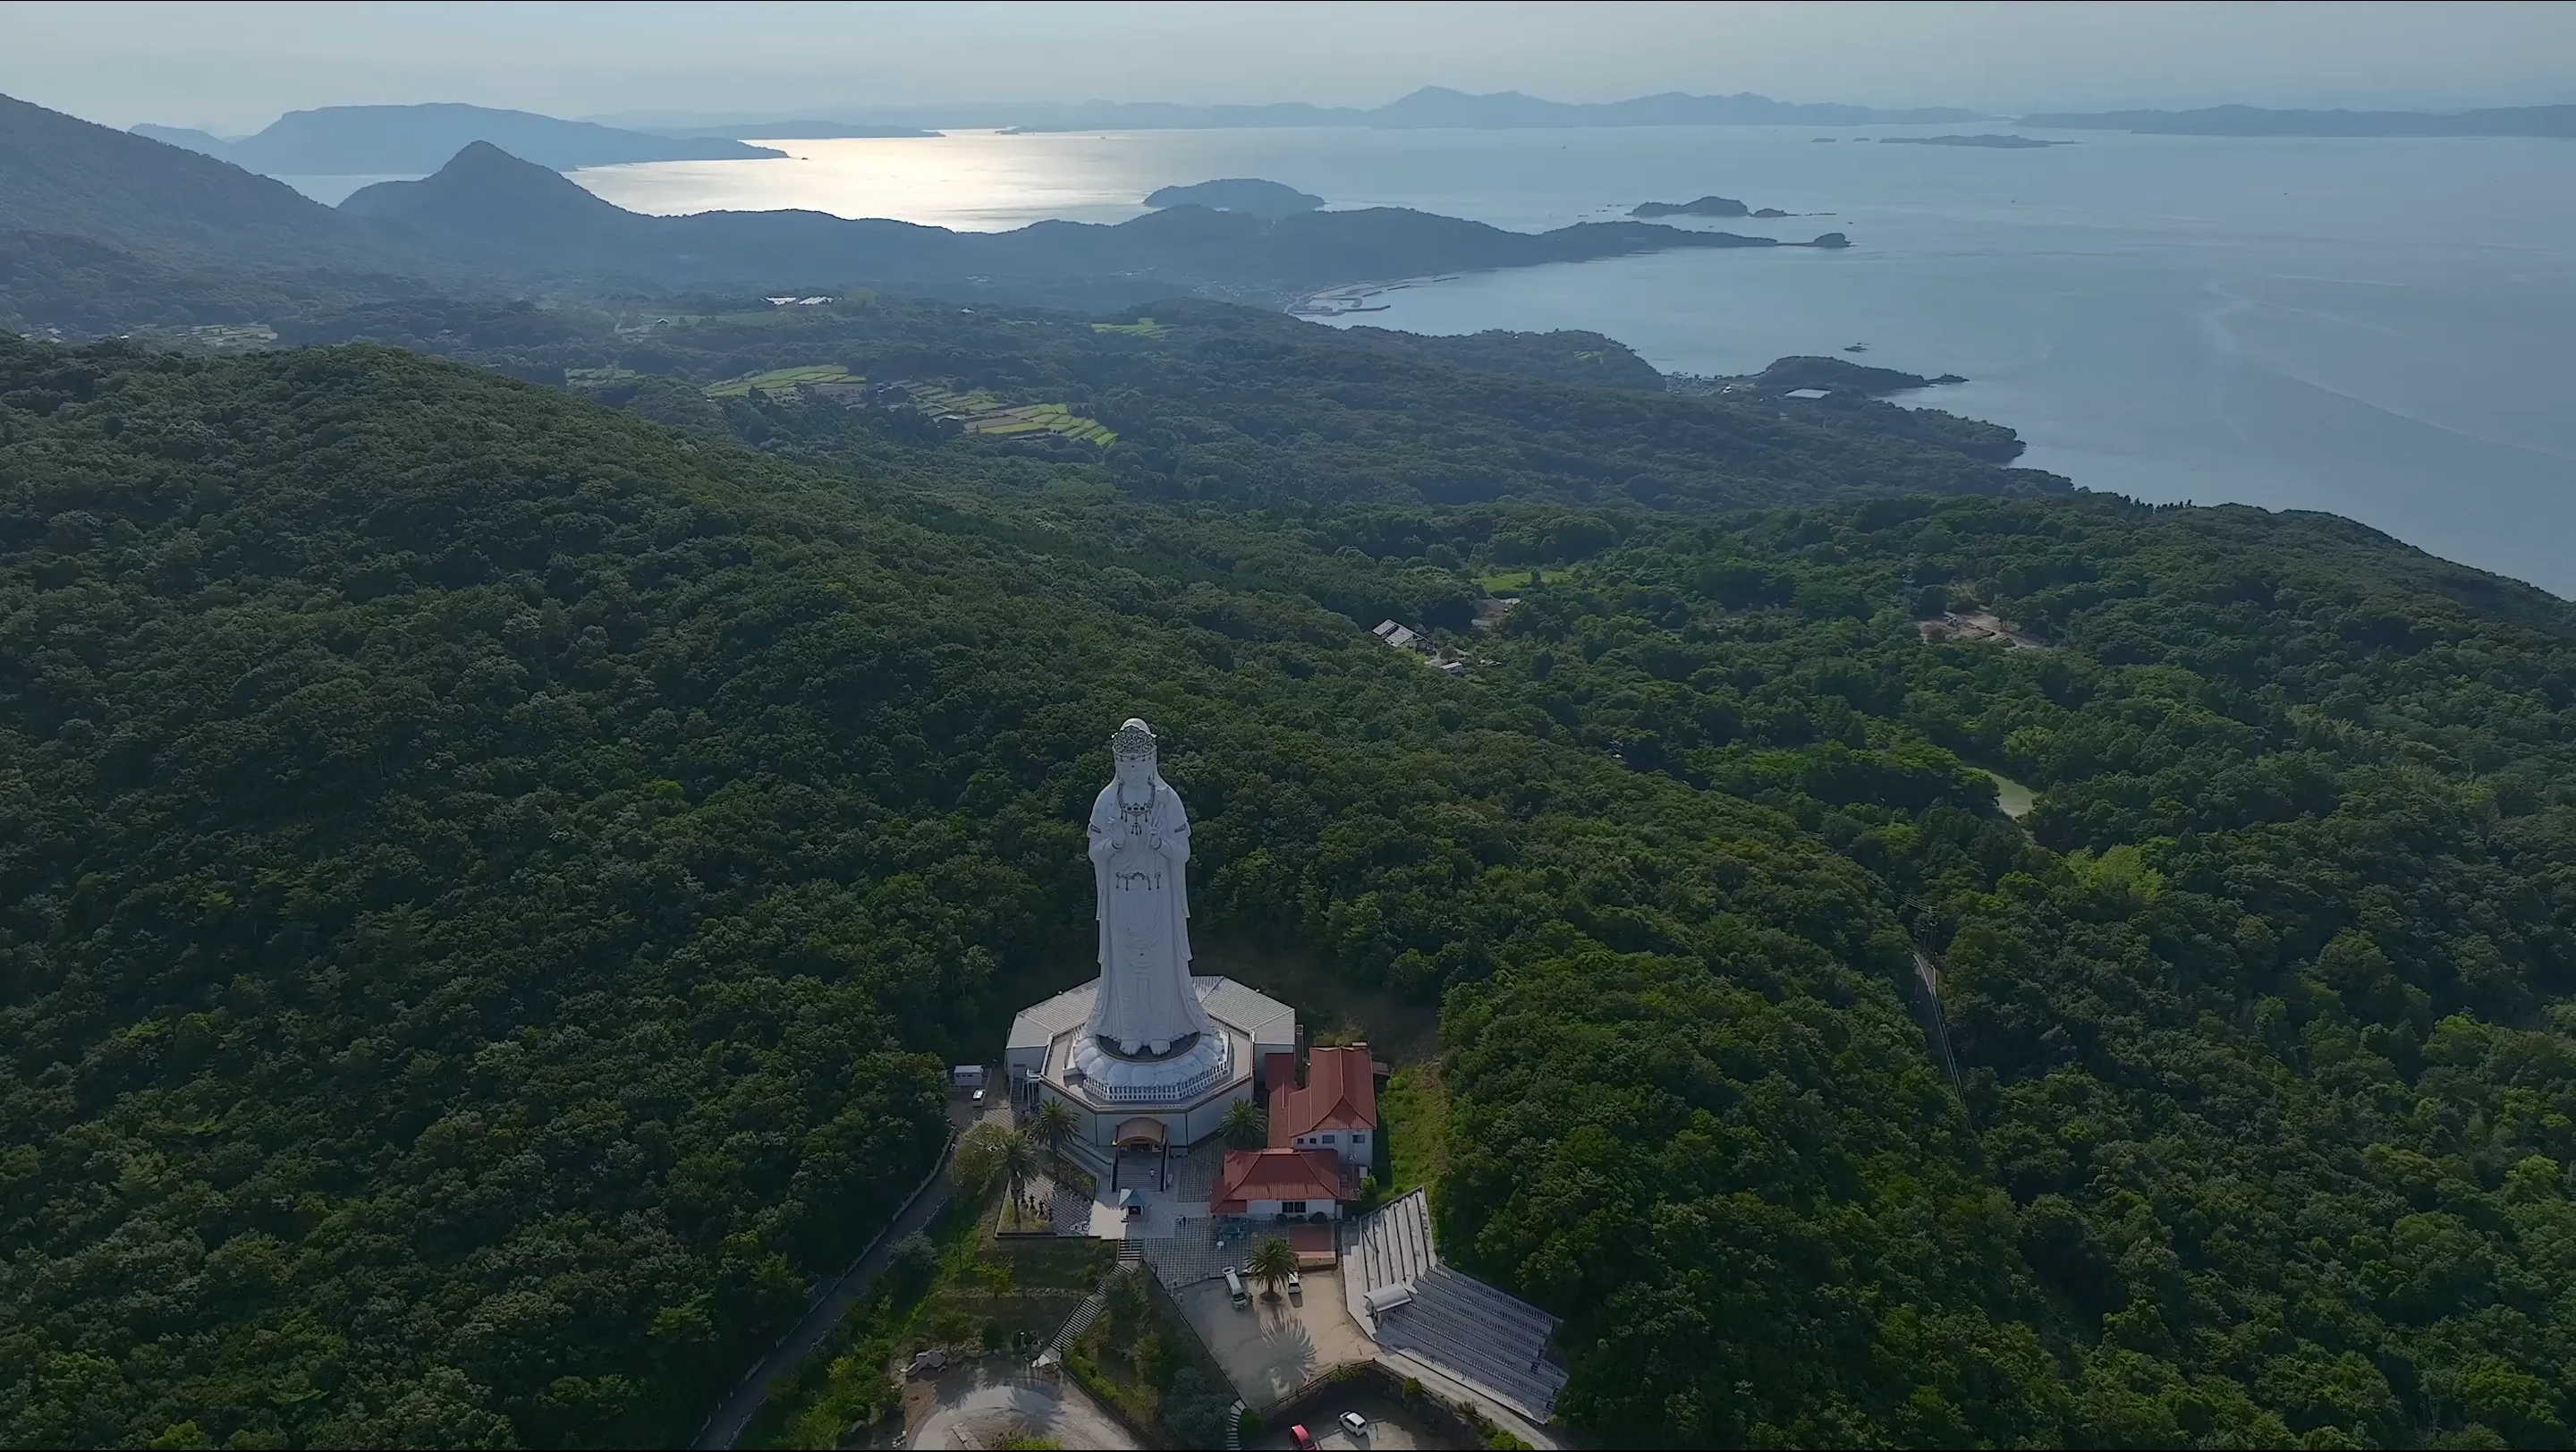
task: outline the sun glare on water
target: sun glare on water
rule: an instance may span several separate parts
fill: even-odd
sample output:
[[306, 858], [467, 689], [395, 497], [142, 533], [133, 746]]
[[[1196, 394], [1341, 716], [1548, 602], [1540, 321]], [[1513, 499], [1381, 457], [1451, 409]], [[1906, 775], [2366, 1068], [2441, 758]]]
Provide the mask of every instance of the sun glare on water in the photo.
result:
[[663, 162], [588, 168], [572, 174], [586, 189], [624, 208], [658, 215], [718, 210], [819, 209], [847, 218], [887, 218], [960, 230], [999, 231], [1050, 218], [1113, 223], [1144, 212], [1140, 190], [1116, 136], [1088, 134], [1032, 136], [973, 130], [931, 138], [754, 140], [790, 154], [785, 158], [748, 161]]

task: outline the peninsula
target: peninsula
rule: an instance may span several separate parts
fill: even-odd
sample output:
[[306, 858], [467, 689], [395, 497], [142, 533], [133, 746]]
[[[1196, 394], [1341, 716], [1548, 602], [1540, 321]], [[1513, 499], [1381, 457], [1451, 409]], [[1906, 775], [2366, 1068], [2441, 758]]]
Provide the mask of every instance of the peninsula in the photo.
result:
[[727, 139], [741, 141], [807, 139], [931, 139], [941, 137], [942, 132], [904, 125], [855, 123], [805, 119], [677, 129], [660, 129], [650, 133], [679, 139]]
[[2134, 110], [2094, 113], [2044, 113], [2019, 117], [2019, 124], [2042, 128], [2123, 130], [2135, 133], [2228, 136], [2402, 137], [2453, 137], [2498, 136], [2576, 137], [2576, 104], [2489, 108], [2450, 112], [2325, 110], [2288, 110], [2229, 105], [2191, 110]]
[[1982, 133], [1978, 134], [1952, 134], [1927, 137], [1878, 137], [1880, 144], [1904, 144], [1991, 149], [2033, 149], [2081, 144], [2076, 142], [2032, 138], [2009, 134]]

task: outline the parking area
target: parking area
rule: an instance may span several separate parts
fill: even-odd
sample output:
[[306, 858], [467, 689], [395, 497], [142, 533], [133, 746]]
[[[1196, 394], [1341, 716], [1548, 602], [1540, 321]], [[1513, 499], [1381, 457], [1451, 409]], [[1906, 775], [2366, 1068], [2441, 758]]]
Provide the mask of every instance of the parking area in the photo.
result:
[[[1297, 1415], [1321, 1449], [1364, 1449], [1368, 1452], [1394, 1452], [1398, 1449], [1447, 1448], [1454, 1444], [1430, 1437], [1419, 1423], [1411, 1420], [1397, 1400], [1372, 1388], [1353, 1388], [1347, 1396], [1329, 1398]], [[1291, 1449], [1293, 1444], [1287, 1422], [1265, 1428], [1264, 1434], [1249, 1445], [1257, 1449]], [[1339, 1414], [1345, 1410], [1358, 1412], [1369, 1423], [1365, 1437], [1354, 1437], [1338, 1423]]]
[[1233, 1306], [1222, 1279], [1198, 1282], [1175, 1293], [1184, 1314], [1252, 1409], [1273, 1407], [1329, 1367], [1373, 1358], [1375, 1349], [1348, 1312], [1337, 1272], [1307, 1272], [1301, 1295], [1269, 1300], [1255, 1287], [1248, 1287], [1249, 1305]]

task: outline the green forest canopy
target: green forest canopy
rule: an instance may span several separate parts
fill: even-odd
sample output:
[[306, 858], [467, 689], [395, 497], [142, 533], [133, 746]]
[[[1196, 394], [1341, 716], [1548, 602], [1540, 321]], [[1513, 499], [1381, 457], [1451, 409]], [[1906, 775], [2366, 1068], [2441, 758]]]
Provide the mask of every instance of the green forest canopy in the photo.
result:
[[[668, 428], [530, 385], [363, 345], [217, 362], [0, 342], [0, 1094], [20, 1134], [0, 1157], [0, 1422], [14, 1442], [631, 1443], [679, 1439], [937, 1153], [940, 1063], [987, 1042], [1010, 980], [1078, 962], [1090, 910], [1074, 827], [1116, 718], [1146, 714], [1197, 817], [1202, 923], [1311, 950], [1355, 981], [1442, 1003], [1450, 1162], [1435, 1205], [1455, 1256], [1567, 1317], [1565, 1418], [1599, 1442], [2562, 1443], [2576, 1411], [2572, 797], [2576, 636], [2563, 603], [2322, 517], [2132, 506], [1977, 457], [1982, 428], [1873, 404], [1827, 414], [1645, 396], [1544, 377], [1558, 345], [1327, 342], [1161, 304], [1152, 338], [1033, 324], [1022, 385], [1095, 409], [1122, 437], [1106, 456], [905, 433], [891, 420], [786, 398], [626, 395]], [[694, 380], [945, 347], [953, 364], [910, 371], [998, 389], [1006, 319], [932, 322], [891, 307], [840, 356], [710, 346], [659, 369]], [[1917, 949], [1938, 961], [1962, 1077], [1947, 1085], [1904, 1003]], [[1365, 635], [1381, 611], [1428, 623], [1485, 663], [1454, 679]], [[2049, 647], [1926, 643], [1915, 620], [1969, 604], [2002, 612]], [[1544, 566], [1494, 632], [1468, 629], [1486, 574]], [[2023, 825], [1995, 814], [1989, 766], [2039, 790]]]

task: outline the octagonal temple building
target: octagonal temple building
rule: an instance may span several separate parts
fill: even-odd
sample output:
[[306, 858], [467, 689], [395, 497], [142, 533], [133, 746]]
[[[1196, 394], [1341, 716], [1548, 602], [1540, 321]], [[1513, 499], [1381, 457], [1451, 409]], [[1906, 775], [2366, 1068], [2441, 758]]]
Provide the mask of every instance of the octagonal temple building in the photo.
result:
[[1086, 831], [1096, 897], [1098, 978], [1022, 1011], [1014, 1020], [1004, 1061], [1014, 1092], [1029, 1109], [1053, 1097], [1074, 1111], [1085, 1141], [1096, 1146], [1188, 1146], [1210, 1137], [1230, 1102], [1255, 1096], [1258, 1067], [1273, 1053], [1294, 1054], [1296, 1017], [1288, 1006], [1227, 978], [1192, 976], [1188, 926], [1189, 821], [1183, 802], [1159, 772], [1158, 740], [1145, 721], [1129, 718], [1112, 737], [1113, 778], [1095, 797]]

